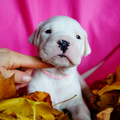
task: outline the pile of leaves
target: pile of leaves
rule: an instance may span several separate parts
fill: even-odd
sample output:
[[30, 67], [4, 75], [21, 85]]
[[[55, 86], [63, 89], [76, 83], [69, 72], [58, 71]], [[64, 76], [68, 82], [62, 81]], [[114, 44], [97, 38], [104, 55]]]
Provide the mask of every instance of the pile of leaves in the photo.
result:
[[109, 76], [103, 80], [99, 81], [95, 81], [91, 86], [91, 89], [94, 95], [91, 101], [93, 108], [97, 110], [98, 112], [97, 116], [96, 114], [97, 120], [120, 120], [120, 66], [117, 67], [117, 72], [113, 74], [109, 74]]
[[53, 108], [51, 99], [49, 94], [44, 92], [39, 92], [37, 91], [33, 93], [28, 95], [24, 95], [23, 97], [17, 97], [15, 87], [14, 79], [14, 75], [8, 79], [5, 79], [0, 73], [0, 120], [35, 120], [71, 120], [68, 117], [68, 115], [63, 113], [63, 112], [57, 110]]

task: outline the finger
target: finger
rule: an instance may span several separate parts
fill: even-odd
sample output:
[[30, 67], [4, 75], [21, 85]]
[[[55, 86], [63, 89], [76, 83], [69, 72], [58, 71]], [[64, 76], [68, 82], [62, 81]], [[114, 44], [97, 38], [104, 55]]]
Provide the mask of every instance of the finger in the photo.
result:
[[15, 86], [16, 90], [20, 90], [19, 89], [24, 87], [27, 86], [28, 83], [22, 83], [20, 84], [16, 84]]
[[25, 72], [20, 71], [16, 71], [15, 74], [15, 83], [27, 83], [31, 81], [32, 77], [28, 74]]
[[8, 69], [12, 69], [21, 67], [32, 68], [50, 68], [54, 66], [51, 65], [43, 62], [37, 57], [35, 57], [21, 54], [14, 51], [8, 50], [10, 49], [1, 48], [0, 51], [0, 67], [2, 63], [2, 67], [4, 67]]
[[6, 79], [10, 77], [14, 74], [15, 74], [15, 78], [13, 79], [15, 79], [15, 83], [27, 83], [31, 81], [31, 77], [32, 69], [29, 70], [29, 69], [24, 72], [23, 71], [15, 70], [8, 70], [2, 67], [0, 67], [1, 74], [6, 78]]
[[[40, 58], [31, 56], [21, 55], [21, 59], [20, 57], [19, 61], [16, 61], [20, 63], [16, 63], [16, 65], [20, 66], [19, 65], [22, 67], [31, 68], [50, 68], [54, 67], [54, 66], [47, 63], [41, 61]], [[23, 61], [25, 62], [20, 62], [22, 61]]]

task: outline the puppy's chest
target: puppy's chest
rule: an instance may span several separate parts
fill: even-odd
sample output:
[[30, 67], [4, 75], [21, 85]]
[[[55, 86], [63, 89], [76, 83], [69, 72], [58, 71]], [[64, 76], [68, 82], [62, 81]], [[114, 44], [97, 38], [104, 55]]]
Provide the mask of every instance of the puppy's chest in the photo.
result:
[[41, 71], [40, 70], [36, 70], [33, 75], [32, 80], [29, 85], [34, 87], [34, 89], [45, 91], [48, 91], [49, 89], [49, 93], [51, 90], [57, 91], [64, 87], [66, 85], [67, 85], [64, 79], [56, 79], [45, 74]]
[[32, 80], [29, 84], [28, 90], [30, 94], [31, 93], [37, 91], [41, 91], [49, 93], [51, 97], [53, 105], [57, 103], [65, 100], [70, 98], [74, 96], [75, 94], [80, 95], [80, 86], [78, 81], [74, 75], [75, 74], [72, 74], [66, 78], [60, 79], [56, 79], [49, 76], [43, 73], [43, 72], [39, 70], [34, 72], [36, 73], [33, 75], [33, 79]]

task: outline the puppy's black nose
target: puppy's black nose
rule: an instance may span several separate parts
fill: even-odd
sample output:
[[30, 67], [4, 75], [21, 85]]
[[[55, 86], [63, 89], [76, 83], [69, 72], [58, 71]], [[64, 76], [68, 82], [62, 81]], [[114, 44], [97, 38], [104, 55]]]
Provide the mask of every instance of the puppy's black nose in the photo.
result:
[[65, 40], [60, 40], [59, 42], [58, 40], [58, 44], [59, 46], [57, 47], [61, 47], [60, 48], [63, 52], [64, 54], [70, 45], [70, 42], [69, 42]]

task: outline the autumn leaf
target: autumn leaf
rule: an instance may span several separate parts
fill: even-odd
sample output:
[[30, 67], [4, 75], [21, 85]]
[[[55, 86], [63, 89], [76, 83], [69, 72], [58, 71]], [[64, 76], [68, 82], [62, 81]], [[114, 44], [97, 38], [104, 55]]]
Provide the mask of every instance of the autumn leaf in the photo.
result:
[[[113, 107], [118, 103], [120, 99], [119, 100], [120, 96], [120, 82], [119, 78], [120, 72], [120, 66], [118, 66], [117, 71], [117, 72], [113, 74], [109, 74], [108, 77], [101, 81], [97, 82], [98, 83], [100, 83], [96, 86], [100, 86], [102, 87], [94, 87], [94, 85], [96, 85], [96, 81], [92, 86], [92, 91], [94, 95], [91, 101], [93, 106], [96, 110], [97, 107], [98, 110], [102, 110], [107, 108], [109, 107]], [[96, 96], [98, 96], [97, 98], [96, 100]], [[99, 96], [99, 100], [98, 98]]]
[[16, 96], [16, 92], [14, 80], [14, 76], [13, 74], [10, 78], [6, 79], [2, 76], [1, 71], [0, 74], [0, 100], [5, 99], [11, 98]]
[[92, 91], [97, 90], [97, 91], [101, 89], [102, 88], [107, 85], [107, 84], [106, 80], [105, 82], [103, 81], [99, 81], [101, 80], [97, 81], [97, 79], [90, 87], [90, 88]]
[[118, 103], [120, 91], [116, 92], [118, 91], [109, 91], [111, 92], [107, 92], [101, 95], [100, 94], [100, 99], [101, 100], [97, 101], [97, 105], [99, 106], [100, 110], [103, 110], [110, 107], [113, 107]]
[[110, 120], [110, 117], [112, 112], [114, 108], [108, 108], [100, 112], [96, 115], [97, 119], [98, 120]]
[[45, 92], [41, 92], [37, 91], [36, 92], [26, 95], [22, 96], [25, 98], [27, 98], [34, 101], [43, 102], [48, 102], [52, 107], [52, 103], [51, 98], [49, 94]]
[[17, 119], [20, 120], [63, 120], [65, 119], [61, 119], [64, 118], [66, 119], [64, 120], [69, 120], [68, 115], [63, 113], [64, 112], [59, 111], [55, 109], [53, 109], [53, 107], [48, 103], [50, 102], [40, 102], [31, 100], [26, 98], [21, 97], [19, 98], [14, 98], [5, 100], [1, 100], [0, 103], [0, 119], [5, 120]]
[[119, 103], [114, 107], [107, 108], [101, 111], [96, 115], [97, 119], [98, 120], [120, 120], [120, 103]]

